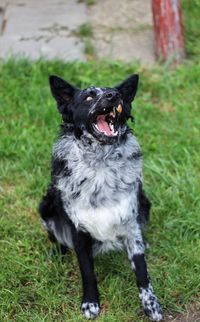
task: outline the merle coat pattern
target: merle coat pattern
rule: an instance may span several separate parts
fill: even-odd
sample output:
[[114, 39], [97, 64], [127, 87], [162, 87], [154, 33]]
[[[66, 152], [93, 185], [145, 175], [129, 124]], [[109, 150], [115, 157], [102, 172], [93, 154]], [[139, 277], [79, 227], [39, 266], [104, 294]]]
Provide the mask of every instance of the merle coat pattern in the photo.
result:
[[142, 186], [142, 157], [138, 142], [126, 124], [126, 120], [130, 117], [131, 105], [136, 93], [138, 82], [138, 75], [133, 75], [119, 85], [113, 88], [103, 88], [91, 87], [84, 90], [79, 90], [57, 76], [50, 76], [50, 82], [51, 90], [63, 119], [59, 137], [53, 149], [51, 182], [47, 191], [40, 204], [39, 211], [44, 225], [47, 230], [50, 239], [60, 245], [61, 250], [64, 254], [68, 248], [73, 248], [77, 255], [83, 282], [83, 297], [81, 307], [82, 314], [89, 319], [95, 318], [100, 313], [100, 304], [96, 278], [94, 273], [93, 256], [101, 252], [117, 249], [125, 249], [136, 277], [139, 295], [145, 313], [151, 320], [158, 321], [162, 320], [162, 311], [159, 303], [153, 291], [147, 271], [144, 255], [145, 247], [142, 235], [142, 227], [148, 219], [150, 207], [150, 203], [144, 193]]

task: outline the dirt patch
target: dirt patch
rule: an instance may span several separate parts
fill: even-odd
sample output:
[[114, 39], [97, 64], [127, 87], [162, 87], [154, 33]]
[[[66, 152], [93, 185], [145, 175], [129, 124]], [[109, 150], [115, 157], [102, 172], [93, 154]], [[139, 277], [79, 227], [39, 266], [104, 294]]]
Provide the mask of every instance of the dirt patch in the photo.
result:
[[187, 309], [185, 313], [181, 313], [175, 315], [177, 316], [167, 315], [163, 322], [200, 322], [200, 304], [193, 304], [195, 303], [188, 305]]

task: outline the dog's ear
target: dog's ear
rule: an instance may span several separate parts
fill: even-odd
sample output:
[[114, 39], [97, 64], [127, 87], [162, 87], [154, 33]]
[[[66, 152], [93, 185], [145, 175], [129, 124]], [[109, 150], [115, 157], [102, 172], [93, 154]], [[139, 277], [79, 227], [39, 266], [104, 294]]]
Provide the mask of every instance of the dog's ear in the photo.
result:
[[75, 93], [78, 89], [73, 86], [61, 78], [57, 76], [52, 75], [49, 77], [49, 81], [51, 90], [53, 96], [57, 102], [58, 108], [60, 113], [63, 114], [64, 114], [68, 105], [73, 97]]
[[133, 101], [137, 91], [138, 83], [139, 79], [139, 75], [135, 74], [128, 78], [120, 84], [116, 86], [116, 87], [121, 94], [122, 96], [122, 98], [125, 102], [130, 103]]

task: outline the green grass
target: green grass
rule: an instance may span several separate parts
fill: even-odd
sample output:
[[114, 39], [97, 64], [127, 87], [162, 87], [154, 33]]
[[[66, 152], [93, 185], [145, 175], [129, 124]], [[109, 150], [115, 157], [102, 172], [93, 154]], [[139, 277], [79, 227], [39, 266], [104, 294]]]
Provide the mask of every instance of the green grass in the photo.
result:
[[[43, 230], [36, 210], [39, 200], [49, 181], [51, 147], [56, 136], [60, 119], [49, 90], [47, 78], [50, 73], [59, 74], [81, 88], [91, 84], [112, 86], [129, 74], [138, 71], [141, 78], [140, 87], [133, 108], [133, 114], [136, 120], [135, 125], [131, 125], [141, 144], [144, 154], [145, 187], [153, 203], [152, 219], [147, 235], [151, 247], [147, 254], [149, 267], [155, 290], [164, 306], [166, 312], [181, 311], [189, 301], [195, 300], [198, 295], [200, 287], [200, 205], [199, 166], [200, 162], [199, 147], [200, 125], [199, 110], [200, 64], [190, 62], [171, 71], [165, 66], [151, 70], [146, 70], [137, 65], [127, 65], [120, 63], [82, 63], [66, 64], [62, 62], [39, 62], [32, 64], [24, 60], [16, 62], [12, 60], [0, 66], [0, 72], [3, 76], [0, 81], [1, 131], [0, 153], [1, 157], [1, 178], [0, 257], [1, 268], [0, 273], [0, 321], [83, 321], [78, 311], [81, 295], [81, 285], [77, 262], [73, 253], [68, 254], [64, 263], [58, 258], [53, 259], [48, 256], [50, 245]], [[139, 304], [135, 281], [125, 254], [113, 253], [96, 259], [96, 269], [99, 282], [103, 312], [98, 321], [145, 321]]]
[[186, 44], [187, 54], [194, 58], [199, 59], [200, 53], [200, 40], [199, 42], [200, 36], [200, 21], [199, 17], [200, 11], [200, 0], [181, 0], [181, 2], [183, 10], [183, 19], [185, 27]]
[[[58, 74], [80, 87], [85, 87], [92, 84], [112, 86], [133, 72], [139, 72], [141, 81], [138, 93], [133, 106], [133, 113], [136, 121], [131, 126], [138, 138], [144, 153], [144, 165], [145, 187], [153, 204], [152, 216], [147, 235], [151, 247], [147, 254], [149, 269], [155, 290], [164, 307], [166, 314], [184, 310], [185, 306], [193, 301], [199, 301], [200, 289], [200, 168], [199, 140], [200, 134], [200, 64], [197, 56], [200, 51], [199, 30], [199, 20], [195, 18], [199, 9], [199, 1], [193, 1], [193, 6], [186, 0], [183, 3], [186, 25], [186, 47], [191, 60], [171, 71], [168, 64], [149, 70], [134, 64], [127, 65], [116, 62], [110, 63], [106, 62], [72, 63], [38, 61], [33, 63], [23, 60], [0, 63], [0, 182], [0, 321], [32, 321], [36, 322], [63, 321], [84, 321], [79, 312], [81, 293], [80, 276], [76, 258], [72, 251], [67, 255], [64, 263], [59, 256], [52, 258], [48, 255], [51, 247], [42, 228], [36, 209], [40, 199], [49, 181], [51, 147], [56, 137], [60, 118], [49, 90], [48, 81], [48, 74]], [[95, 263], [101, 296], [102, 312], [98, 322], [146, 322], [140, 306], [134, 276], [124, 253], [112, 253], [96, 258]]]
[[95, 4], [96, 2], [96, 0], [85, 0], [85, 3], [89, 6], [91, 6]]
[[77, 32], [77, 34], [80, 38], [91, 37], [92, 37], [93, 33], [91, 25], [89, 23], [85, 23], [83, 24], [79, 27], [79, 28]]

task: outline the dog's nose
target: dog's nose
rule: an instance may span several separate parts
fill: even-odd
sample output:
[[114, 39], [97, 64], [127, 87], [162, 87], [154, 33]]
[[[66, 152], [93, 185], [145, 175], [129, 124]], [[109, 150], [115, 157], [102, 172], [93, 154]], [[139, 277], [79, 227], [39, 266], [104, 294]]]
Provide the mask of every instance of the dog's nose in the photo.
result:
[[111, 100], [118, 97], [118, 93], [115, 91], [109, 91], [105, 93], [105, 98], [108, 98], [106, 99]]

